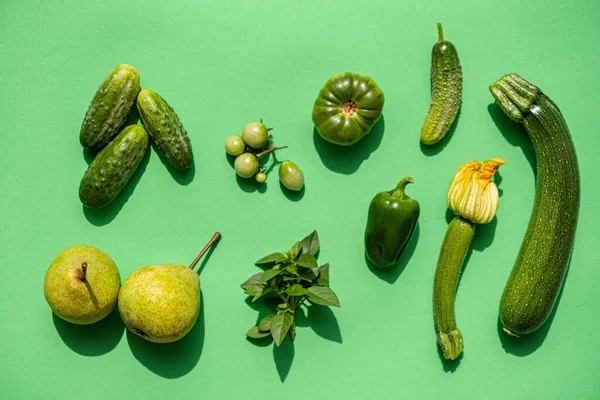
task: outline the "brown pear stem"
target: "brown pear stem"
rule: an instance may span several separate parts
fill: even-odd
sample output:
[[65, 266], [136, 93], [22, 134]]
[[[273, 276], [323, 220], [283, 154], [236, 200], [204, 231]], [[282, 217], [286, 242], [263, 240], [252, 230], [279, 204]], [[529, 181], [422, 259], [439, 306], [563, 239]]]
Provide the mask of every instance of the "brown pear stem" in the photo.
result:
[[193, 261], [190, 265], [189, 268], [193, 270], [196, 265], [205, 253], [209, 250], [211, 246], [215, 243], [221, 238], [221, 234], [217, 231], [213, 236], [212, 238]]
[[85, 282], [86, 278], [86, 273], [88, 264], [86, 263], [88, 262], [82, 262], [81, 266], [82, 270], [82, 274], [80, 278], [81, 281], [84, 282]]

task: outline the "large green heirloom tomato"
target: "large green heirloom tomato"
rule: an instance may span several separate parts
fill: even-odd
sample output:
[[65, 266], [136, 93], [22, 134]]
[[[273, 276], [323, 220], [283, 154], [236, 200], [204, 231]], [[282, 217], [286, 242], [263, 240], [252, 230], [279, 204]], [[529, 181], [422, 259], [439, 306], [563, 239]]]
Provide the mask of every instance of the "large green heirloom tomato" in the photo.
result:
[[346, 146], [352, 145], [366, 135], [381, 116], [384, 103], [384, 94], [378, 85], [369, 76], [346, 72], [331, 77], [321, 89], [313, 107], [312, 118], [318, 132], [324, 139], [335, 144]]

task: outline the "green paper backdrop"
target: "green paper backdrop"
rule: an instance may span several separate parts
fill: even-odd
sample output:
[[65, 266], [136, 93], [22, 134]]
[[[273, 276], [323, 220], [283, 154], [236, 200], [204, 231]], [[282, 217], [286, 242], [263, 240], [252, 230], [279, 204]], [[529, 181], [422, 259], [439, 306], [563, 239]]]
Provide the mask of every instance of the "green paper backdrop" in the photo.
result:
[[[598, 219], [599, 180], [597, 176], [600, 6], [596, 1], [523, 0], [397, 1], [140, 1], [3, 0], [0, 6], [0, 172], [0, 260], [0, 355], [0, 398], [7, 399], [203, 398], [207, 399], [406, 398], [598, 398], [600, 281]], [[512, 123], [495, 107], [487, 85], [513, 70], [542, 88], [560, 107], [570, 127], [578, 153], [582, 182], [581, 216], [571, 266], [556, 313], [539, 332], [515, 341], [498, 331], [498, 302], [524, 235], [534, 199], [534, 153], [522, 128]], [[54, 317], [43, 296], [42, 283], [48, 265], [63, 249], [76, 244], [91, 244], [113, 256], [124, 280], [135, 268], [158, 263], [189, 263], [217, 229], [224, 237], [201, 268], [203, 307], [197, 326], [184, 340], [168, 346], [152, 345], [127, 333], [117, 312], [93, 327], [72, 326]], [[119, 63], [133, 64], [140, 73], [142, 86], [156, 90], [175, 108], [190, 135], [196, 157], [194, 169], [184, 174], [171, 173], [153, 149], [119, 199], [102, 211], [84, 210], [77, 196], [79, 182], [90, 158], [78, 143], [79, 128], [93, 94], [104, 77]], [[437, 350], [432, 319], [432, 283], [437, 257], [447, 224], [446, 191], [450, 178], [461, 163], [501, 156], [508, 162], [499, 171], [500, 205], [495, 221], [479, 228], [458, 289], [456, 315], [465, 340], [465, 353], [458, 363], [442, 362]], [[299, 316], [297, 338], [278, 347], [250, 343], [244, 336], [263, 309], [248, 304], [239, 285], [258, 270], [252, 262], [269, 252], [286, 249], [316, 228], [323, 243], [319, 261], [331, 263], [331, 282], [340, 299], [341, 309], [313, 308]], [[310, 109], [325, 79], [344, 70], [370, 75], [385, 92], [384, 117], [373, 132], [352, 148], [339, 148], [323, 142], [313, 130]], [[420, 224], [399, 266], [385, 273], [372, 272], [365, 263], [362, 243], [368, 204], [375, 193], [393, 188], [407, 174], [416, 180], [406, 191], [421, 202]], [[430, 101], [430, 49], [436, 40], [436, 21], [442, 21], [447, 38], [458, 48], [464, 72], [464, 97], [459, 119], [450, 138], [434, 148], [420, 148], [418, 137]], [[277, 144], [290, 146], [278, 153], [278, 160], [294, 160], [306, 174], [306, 189], [297, 196], [283, 192], [274, 170], [263, 187], [237, 179], [224, 151], [224, 139], [260, 117], [271, 127]]]

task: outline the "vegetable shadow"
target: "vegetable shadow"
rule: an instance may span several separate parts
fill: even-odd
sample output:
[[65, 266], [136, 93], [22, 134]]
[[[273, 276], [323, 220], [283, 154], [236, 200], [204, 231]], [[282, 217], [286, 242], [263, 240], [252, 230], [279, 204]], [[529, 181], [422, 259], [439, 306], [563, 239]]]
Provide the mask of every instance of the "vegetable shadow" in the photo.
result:
[[[243, 178], [238, 175], [235, 171], [235, 157], [230, 155], [226, 153], [226, 158], [232, 169], [235, 175], [238, 186], [246, 193], [252, 193], [257, 191], [260, 193], [266, 192], [268, 186], [268, 182], [266, 181], [262, 183], [257, 182], [255, 178]], [[270, 154], [259, 160], [259, 164], [264, 167], [268, 162], [270, 158]], [[265, 170], [268, 178], [275, 164], [273, 164]]]
[[527, 356], [531, 354], [541, 347], [547, 336], [553, 321], [561, 300], [564, 288], [570, 268], [570, 267], [566, 270], [566, 274], [558, 294], [553, 308], [545, 323], [535, 331], [529, 334], [517, 337], [509, 335], [503, 330], [503, 326], [499, 317], [497, 323], [497, 330], [500, 341], [505, 352], [521, 357]]
[[456, 359], [452, 360], [447, 359], [445, 358], [441, 349], [439, 345], [436, 340], [437, 351], [438, 349], [438, 354], [442, 363], [443, 369], [445, 372], [454, 373], [460, 364], [461, 361], [464, 355], [463, 351]]
[[281, 381], [283, 383], [286, 379], [291, 369], [293, 363], [293, 359], [295, 354], [294, 343], [289, 337], [286, 337], [279, 347], [274, 345], [273, 346], [273, 354], [275, 365]]
[[514, 146], [520, 147], [529, 163], [533, 171], [535, 178], [537, 175], [536, 160], [535, 151], [527, 133], [521, 125], [513, 121], [507, 116], [495, 102], [488, 105], [488, 111], [498, 129], [508, 142]]
[[385, 268], [379, 268], [370, 261], [365, 252], [365, 261], [370, 270], [379, 278], [391, 284], [395, 283], [410, 261], [416, 248], [420, 233], [420, 224], [418, 221], [414, 230], [405, 249], [404, 249], [398, 264]]
[[306, 185], [303, 185], [300, 191], [294, 191], [287, 188], [280, 181], [279, 184], [282, 191], [286, 198], [291, 201], [295, 202], [299, 201], [304, 197]]
[[453, 136], [459, 121], [462, 111], [462, 101], [455, 118], [450, 128], [444, 137], [438, 142], [432, 145], [426, 145], [422, 143], [419, 138], [420, 147], [423, 154], [427, 156], [434, 156], [440, 153], [447, 145]]
[[122, 338], [125, 327], [120, 317], [118, 310], [116, 308], [107, 317], [102, 320], [90, 325], [79, 325], [70, 323], [60, 318], [52, 312], [53, 322], [58, 333], [65, 344], [73, 351], [81, 355], [90, 357], [99, 356], [108, 353], [116, 347]]
[[176, 182], [183, 186], [189, 185], [194, 178], [195, 174], [195, 157], [192, 161], [191, 165], [187, 168], [183, 170], [178, 170], [172, 167], [167, 160], [163, 157], [162, 153], [158, 151], [154, 143], [152, 143], [152, 147], [158, 155], [161, 162], [169, 172], [173, 178]]
[[138, 336], [127, 330], [127, 340], [131, 351], [135, 358], [150, 371], [162, 377], [169, 379], [175, 379], [183, 376], [190, 372], [197, 364], [201, 356], [203, 348], [205, 336], [204, 312], [205, 306], [204, 298], [201, 293], [201, 306], [198, 318], [193, 328], [188, 334], [178, 341], [171, 343], [152, 343]]
[[321, 137], [316, 128], [313, 128], [313, 141], [316, 149], [324, 165], [332, 171], [343, 174], [350, 175], [357, 171], [360, 166], [370, 155], [374, 151], [380, 146], [385, 130], [385, 122], [383, 114], [372, 128], [370, 133], [351, 146], [342, 146], [331, 143]]
[[[125, 187], [112, 202], [101, 208], [92, 208], [82, 205], [84, 215], [89, 222], [97, 226], [102, 226], [111, 222], [118, 214], [133, 193], [147, 166], [150, 158], [150, 151], [148, 150], [145, 154], [140, 163], [140, 164]], [[86, 155], [87, 150], [84, 150], [84, 157], [88, 157]]]

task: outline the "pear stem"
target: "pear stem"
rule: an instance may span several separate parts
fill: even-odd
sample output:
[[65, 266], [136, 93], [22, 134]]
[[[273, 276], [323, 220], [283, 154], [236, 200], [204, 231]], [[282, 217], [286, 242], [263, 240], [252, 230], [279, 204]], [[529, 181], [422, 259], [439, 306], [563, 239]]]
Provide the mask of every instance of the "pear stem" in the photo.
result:
[[80, 278], [81, 281], [84, 282], [85, 282], [86, 278], [87, 264], [87, 262], [82, 262], [81, 266], [82, 270], [82, 274]]
[[189, 268], [193, 270], [194, 268], [205, 253], [209, 250], [211, 246], [217, 242], [221, 237], [221, 234], [217, 231], [213, 236], [212, 238], [206, 245], [199, 254], [193, 261], [190, 265]]

